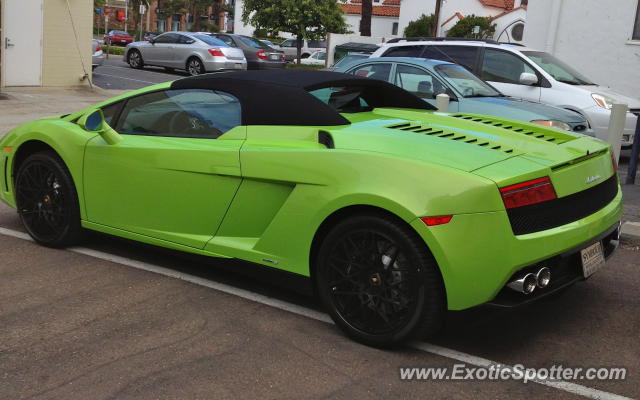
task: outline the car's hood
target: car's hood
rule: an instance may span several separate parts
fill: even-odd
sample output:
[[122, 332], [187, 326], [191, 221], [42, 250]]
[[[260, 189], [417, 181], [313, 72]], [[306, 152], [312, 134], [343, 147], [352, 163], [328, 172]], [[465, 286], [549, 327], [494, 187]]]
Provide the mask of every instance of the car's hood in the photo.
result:
[[575, 112], [544, 104], [510, 97], [473, 97], [461, 99], [460, 104], [460, 111], [467, 113], [483, 114], [526, 121], [541, 120], [556, 120], [568, 123], [578, 123], [585, 122], [584, 117]]
[[[518, 179], [529, 174], [550, 175], [552, 169], [562, 167], [591, 154], [607, 153], [608, 145], [597, 139], [519, 121], [469, 114], [447, 114], [432, 112], [390, 109], [377, 109], [369, 113], [343, 114], [353, 123], [349, 126], [330, 130], [337, 149], [357, 150], [382, 153], [429, 162], [465, 171], [472, 172], [516, 158], [518, 168], [510, 167], [499, 173], [491, 171], [483, 176], [502, 183]], [[610, 169], [601, 173], [602, 177], [612, 175]]]
[[640, 99], [627, 96], [616, 91], [608, 87], [597, 85], [580, 85], [576, 86], [582, 89], [590, 92], [604, 95], [613, 99], [617, 102], [621, 103], [626, 104], [632, 109], [636, 109], [640, 108]]

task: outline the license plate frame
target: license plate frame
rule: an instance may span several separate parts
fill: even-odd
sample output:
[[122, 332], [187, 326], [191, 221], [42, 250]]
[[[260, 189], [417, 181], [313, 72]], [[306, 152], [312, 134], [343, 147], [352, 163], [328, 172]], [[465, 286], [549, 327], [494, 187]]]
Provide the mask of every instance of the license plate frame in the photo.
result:
[[241, 68], [242, 70], [242, 64], [240, 63], [235, 63], [234, 65], [234, 69], [240, 70]]
[[601, 241], [598, 241], [580, 251], [581, 262], [582, 266], [583, 274], [584, 279], [589, 277], [599, 270], [605, 265], [605, 261], [604, 252]]

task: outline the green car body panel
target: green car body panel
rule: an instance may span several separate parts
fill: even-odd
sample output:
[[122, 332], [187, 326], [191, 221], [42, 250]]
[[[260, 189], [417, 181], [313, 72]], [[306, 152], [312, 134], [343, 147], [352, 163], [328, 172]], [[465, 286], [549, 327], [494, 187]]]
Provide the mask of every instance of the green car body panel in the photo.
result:
[[[580, 192], [614, 175], [608, 144], [596, 139], [523, 122], [476, 115], [439, 113], [431, 111], [385, 108], [343, 115], [352, 124], [336, 126], [238, 126], [214, 140], [124, 135], [121, 143], [109, 146], [99, 134], [88, 132], [72, 122], [88, 111], [134, 95], [171, 87], [169, 82], [129, 93], [61, 118], [50, 118], [28, 123], [9, 132], [0, 142], [1, 200], [15, 208], [13, 185], [15, 157], [23, 147], [40, 141], [53, 149], [68, 166], [79, 196], [82, 227], [173, 249], [210, 256], [237, 258], [305, 276], [313, 274], [310, 255], [319, 229], [336, 214], [354, 207], [374, 207], [396, 216], [412, 227], [431, 250], [442, 273], [449, 310], [466, 309], [492, 300], [516, 270], [566, 251], [601, 234], [620, 220], [622, 209], [621, 191], [606, 207], [587, 217], [559, 227], [524, 235], [514, 235], [498, 188], [548, 175], [559, 198]], [[421, 216], [454, 215], [450, 223], [429, 227], [420, 220]], [[335, 147], [329, 149], [317, 140], [320, 130], [331, 134]], [[590, 183], [584, 177], [598, 177]]]

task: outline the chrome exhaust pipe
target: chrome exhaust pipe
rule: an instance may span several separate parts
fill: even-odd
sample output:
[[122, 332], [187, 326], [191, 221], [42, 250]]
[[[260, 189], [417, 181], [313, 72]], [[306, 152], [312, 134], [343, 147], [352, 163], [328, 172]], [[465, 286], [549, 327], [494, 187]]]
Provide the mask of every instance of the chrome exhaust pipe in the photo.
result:
[[536, 276], [532, 273], [528, 273], [519, 279], [511, 281], [507, 285], [509, 288], [518, 292], [526, 294], [530, 294], [534, 291], [537, 286], [538, 281]]
[[551, 276], [551, 272], [549, 268], [547, 267], [543, 267], [538, 271], [536, 275], [537, 285], [538, 288], [543, 288], [547, 287], [550, 282]]

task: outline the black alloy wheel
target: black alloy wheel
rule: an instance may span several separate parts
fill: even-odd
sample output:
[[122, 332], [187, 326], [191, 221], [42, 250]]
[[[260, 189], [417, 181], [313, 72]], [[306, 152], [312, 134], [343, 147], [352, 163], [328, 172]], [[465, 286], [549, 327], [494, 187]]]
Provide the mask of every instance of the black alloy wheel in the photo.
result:
[[362, 343], [378, 347], [389, 347], [416, 338], [422, 338], [438, 331], [442, 325], [446, 308], [446, 298], [441, 276], [435, 261], [424, 243], [411, 228], [398, 221], [387, 217], [362, 215], [348, 219], [340, 223], [331, 230], [320, 247], [316, 264], [318, 292], [334, 321], [352, 338]]
[[27, 231], [36, 242], [51, 247], [61, 247], [75, 244], [79, 239], [82, 232], [77, 194], [73, 181], [64, 163], [54, 154], [47, 152], [41, 152], [29, 156], [20, 166], [16, 177], [15, 186], [17, 211]]

